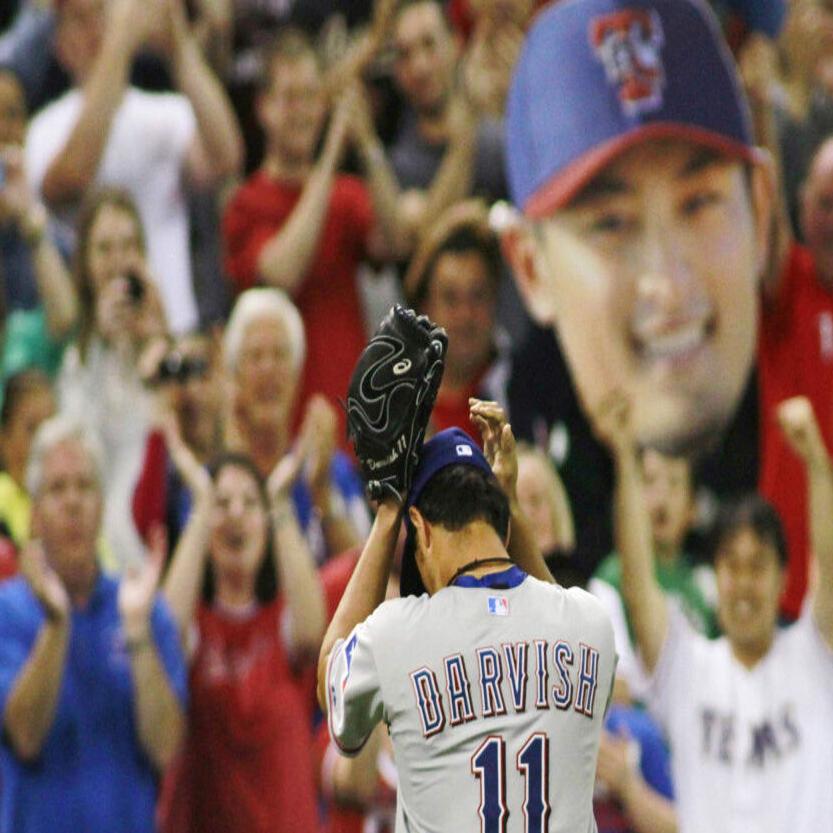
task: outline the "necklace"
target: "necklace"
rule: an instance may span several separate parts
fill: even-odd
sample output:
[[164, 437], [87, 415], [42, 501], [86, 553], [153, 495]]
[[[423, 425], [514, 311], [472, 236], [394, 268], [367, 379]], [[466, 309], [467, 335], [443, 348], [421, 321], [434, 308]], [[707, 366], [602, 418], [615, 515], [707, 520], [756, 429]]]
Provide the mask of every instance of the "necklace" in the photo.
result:
[[515, 564], [510, 557], [491, 557], [483, 559], [476, 559], [464, 565], [457, 570], [449, 581], [446, 586], [450, 586], [462, 575], [472, 570], [484, 565], [489, 565], [506, 563]]

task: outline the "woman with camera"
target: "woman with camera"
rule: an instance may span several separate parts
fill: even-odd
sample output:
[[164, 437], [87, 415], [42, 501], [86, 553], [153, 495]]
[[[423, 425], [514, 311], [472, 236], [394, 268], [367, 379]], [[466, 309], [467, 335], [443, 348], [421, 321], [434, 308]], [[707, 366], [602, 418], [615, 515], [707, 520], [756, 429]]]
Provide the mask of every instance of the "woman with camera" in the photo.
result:
[[102, 492], [106, 497], [104, 516], [105, 549], [119, 569], [142, 558], [145, 552], [130, 515], [130, 499], [140, 470], [152, 409], [151, 395], [143, 384], [138, 369], [143, 352], [156, 340], [165, 338], [166, 324], [160, 297], [146, 267], [144, 230], [133, 200], [123, 191], [106, 189], [89, 195], [79, 222], [74, 275], [81, 306], [77, 337], [66, 352], [58, 379], [59, 409], [84, 420], [100, 436], [108, 463]]

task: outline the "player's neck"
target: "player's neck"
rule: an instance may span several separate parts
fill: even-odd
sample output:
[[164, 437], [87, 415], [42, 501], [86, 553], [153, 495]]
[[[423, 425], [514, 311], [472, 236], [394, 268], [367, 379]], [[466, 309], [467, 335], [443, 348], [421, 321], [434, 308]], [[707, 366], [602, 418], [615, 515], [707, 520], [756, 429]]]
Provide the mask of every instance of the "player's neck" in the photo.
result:
[[437, 550], [436, 555], [440, 568], [441, 586], [446, 586], [461, 569], [467, 566], [466, 575], [480, 577], [489, 573], [505, 570], [509, 564], [502, 560], [508, 557], [504, 544], [493, 528], [484, 521], [476, 521], [459, 531], [450, 533], [443, 530], [439, 533], [435, 546]]

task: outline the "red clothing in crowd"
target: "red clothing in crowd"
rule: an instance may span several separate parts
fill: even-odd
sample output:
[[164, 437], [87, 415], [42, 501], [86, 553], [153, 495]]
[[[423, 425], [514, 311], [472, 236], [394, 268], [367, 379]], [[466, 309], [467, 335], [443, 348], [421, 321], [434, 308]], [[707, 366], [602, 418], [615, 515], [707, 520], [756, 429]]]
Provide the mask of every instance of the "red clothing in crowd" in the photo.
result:
[[[475, 23], [475, 18], [470, 5], [470, 0], [450, 0], [448, 7], [448, 17], [453, 26], [463, 37], [467, 42], [473, 31]], [[537, 0], [535, 6], [536, 12], [548, 4], [551, 0]]]
[[776, 422], [775, 411], [780, 402], [793, 396], [802, 395], [810, 398], [828, 450], [833, 449], [833, 295], [821, 285], [811, 254], [804, 248], [794, 243], [781, 276], [777, 298], [763, 307], [759, 349], [759, 377], [761, 412], [761, 454], [760, 491], [777, 509], [784, 523], [790, 555], [786, 589], [781, 608], [790, 616], [797, 616], [806, 590], [809, 543], [807, 519], [807, 485], [803, 465], [787, 444]]
[[322, 772], [322, 793], [324, 798], [330, 801], [327, 811], [324, 833], [393, 833], [395, 826], [396, 805], [398, 774], [392, 756], [387, 749], [381, 749], [377, 761], [378, 776], [375, 794], [367, 807], [336, 805], [331, 801], [332, 779], [332, 770], [336, 761], [340, 754], [335, 744], [330, 737], [326, 720], [319, 728], [316, 738], [316, 749]]
[[[331, 801], [331, 772], [334, 760], [338, 753], [330, 738], [328, 727], [325, 720], [319, 728], [316, 739], [317, 766], [321, 775], [322, 796], [328, 799], [326, 833], [392, 833], [394, 826], [397, 781], [395, 765], [387, 751], [380, 752], [377, 792], [370, 807], [363, 808], [339, 806]], [[342, 597], [361, 553], [361, 547], [355, 547], [331, 559], [320, 569], [319, 574], [324, 593], [327, 619], [331, 621]]]
[[188, 732], [183, 753], [170, 774], [161, 812], [163, 833], [316, 833], [319, 829], [315, 790], [313, 741], [309, 676], [294, 673], [280, 635], [282, 602], [276, 601], [238, 619], [203, 605], [198, 615], [199, 643], [191, 670]]
[[332, 558], [320, 568], [319, 575], [324, 595], [327, 622], [331, 622], [362, 551], [362, 547], [354, 547]]
[[[352, 369], [367, 340], [357, 282], [357, 268], [365, 256], [373, 219], [371, 199], [365, 185], [357, 178], [340, 174], [334, 181], [328, 210], [319, 242], [309, 268], [294, 296], [306, 327], [307, 355], [298, 402], [304, 403], [312, 393], [321, 392], [334, 402], [344, 398]], [[263, 247], [287, 221], [302, 193], [301, 185], [271, 179], [262, 171], [256, 171], [238, 190], [226, 209], [223, 221], [226, 272], [239, 292], [260, 283], [257, 264]], [[343, 412], [338, 408], [342, 425], [338, 437], [345, 437]]]

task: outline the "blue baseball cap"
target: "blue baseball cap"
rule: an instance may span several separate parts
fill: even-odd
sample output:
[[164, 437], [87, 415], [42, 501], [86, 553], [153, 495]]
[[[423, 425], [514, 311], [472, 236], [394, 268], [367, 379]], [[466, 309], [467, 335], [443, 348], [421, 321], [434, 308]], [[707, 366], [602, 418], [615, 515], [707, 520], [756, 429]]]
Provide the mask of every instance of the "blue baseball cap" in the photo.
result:
[[750, 115], [731, 54], [713, 12], [701, 0], [561, 0], [538, 14], [527, 36], [513, 76], [506, 113], [507, 166], [513, 203], [529, 217], [544, 218], [569, 202], [606, 164], [630, 147], [647, 139], [680, 138], [694, 141], [729, 156], [754, 162], [760, 155], [754, 145]]
[[482, 451], [470, 436], [457, 426], [439, 432], [424, 444], [420, 452], [419, 461], [414, 473], [412, 484], [404, 505], [407, 534], [403, 554], [400, 582], [400, 596], [419, 595], [427, 592], [416, 564], [415, 552], [416, 548], [415, 529], [408, 516], [408, 509], [417, 503], [422, 493], [432, 478], [443, 469], [456, 464], [470, 465], [481, 469], [491, 476], [492, 470]]

